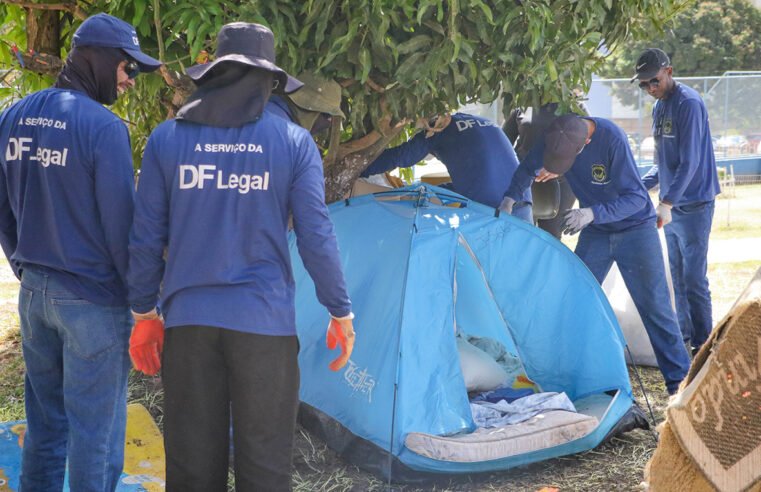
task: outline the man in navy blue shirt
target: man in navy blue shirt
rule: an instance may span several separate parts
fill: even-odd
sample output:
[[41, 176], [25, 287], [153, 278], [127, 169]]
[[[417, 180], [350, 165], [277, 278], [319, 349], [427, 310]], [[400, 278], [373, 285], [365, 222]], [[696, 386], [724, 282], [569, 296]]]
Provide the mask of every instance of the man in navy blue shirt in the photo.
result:
[[666, 53], [659, 49], [647, 49], [639, 58], [636, 65], [636, 73], [632, 80], [639, 80], [639, 87], [657, 100], [653, 110], [653, 133], [655, 140], [655, 166], [642, 178], [648, 190], [659, 184], [658, 227], [665, 227], [678, 319], [685, 343], [695, 354], [708, 338], [713, 326], [711, 298], [707, 276], [707, 252], [716, 196], [720, 190], [707, 112], [704, 102], [696, 91], [675, 81], [670, 60]]
[[[470, 199], [495, 208], [500, 206], [504, 194], [518, 166], [518, 159], [512, 146], [501, 128], [488, 119], [463, 113], [457, 113], [450, 116], [441, 116], [446, 119], [443, 125], [440, 121], [437, 126], [444, 129], [431, 134], [422, 131], [402, 145], [386, 150], [362, 173], [362, 177], [383, 173], [399, 167], [409, 167], [414, 165], [430, 153], [446, 166], [452, 181], [452, 190]], [[512, 209], [512, 215], [532, 223], [531, 206], [531, 192], [528, 188], [521, 195]]]
[[0, 116], [0, 243], [21, 284], [19, 307], [26, 375], [25, 400], [27, 427], [23, 449], [21, 484], [23, 490], [62, 490], [67, 459], [70, 490], [115, 490], [122, 470], [126, 417], [126, 393], [129, 364], [127, 345], [132, 321], [126, 301], [127, 243], [133, 208], [134, 179], [128, 131], [121, 119], [103, 106], [112, 104], [120, 93], [132, 87], [137, 74], [158, 69], [160, 62], [142, 53], [133, 26], [103, 13], [86, 19], [73, 35], [72, 48], [54, 87], [40, 91], [20, 100]]
[[681, 338], [675, 315], [668, 300], [669, 296], [660, 243], [657, 233], [654, 208], [640, 179], [624, 131], [606, 119], [563, 115], [551, 123], [540, 140], [532, 147], [516, 173], [506, 194], [507, 198], [518, 199], [539, 172], [565, 176], [579, 201], [580, 208], [567, 211], [564, 218], [564, 231], [571, 234], [582, 231], [575, 251], [599, 282], [603, 282], [613, 262], [617, 263], [623, 278], [646, 328], [669, 393], [674, 394], [689, 368], [689, 357]]
[[[539, 107], [530, 108], [526, 110], [516, 109], [511, 112], [503, 125], [503, 130], [514, 147], [519, 160], [523, 159], [532, 147], [537, 138], [541, 136], [549, 124], [557, 118], [556, 112], [558, 108], [558, 103], [549, 103]], [[545, 190], [557, 190], [559, 200], [557, 204], [558, 213], [554, 219], [537, 219], [537, 226], [559, 239], [561, 238], [562, 230], [563, 214], [574, 206], [576, 199], [567, 181], [562, 175], [554, 179], [541, 180], [533, 185], [545, 187]], [[536, 195], [532, 199], [537, 200]]]
[[[187, 69], [198, 88], [177, 114], [177, 118], [159, 125], [150, 136], [144, 155], [130, 240], [129, 291], [133, 311], [139, 320], [131, 346], [138, 369], [152, 375], [161, 367], [165, 391], [165, 441], [168, 491], [226, 490], [228, 469], [230, 416], [233, 426], [235, 477], [237, 490], [290, 490], [290, 466], [298, 403], [299, 374], [294, 301], [295, 288], [287, 242], [287, 224], [292, 214], [298, 250], [315, 284], [318, 298], [331, 316], [327, 345], [341, 344], [342, 356], [329, 366], [336, 371], [348, 361], [354, 340], [351, 306], [337, 248], [337, 242], [324, 200], [324, 185], [321, 157], [308, 131], [264, 109], [274, 86], [288, 94], [302, 85], [275, 64], [273, 32], [261, 25], [238, 22], [226, 25], [220, 30], [215, 61]], [[165, 319], [166, 335], [156, 309], [159, 299]]]

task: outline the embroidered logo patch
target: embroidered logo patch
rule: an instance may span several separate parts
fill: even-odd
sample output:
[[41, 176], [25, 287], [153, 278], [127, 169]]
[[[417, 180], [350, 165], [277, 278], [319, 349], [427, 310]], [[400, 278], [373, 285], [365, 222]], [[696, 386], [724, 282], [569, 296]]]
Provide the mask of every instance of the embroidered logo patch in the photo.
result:
[[592, 166], [592, 178], [595, 183], [604, 183], [607, 179], [607, 172], [606, 167], [602, 164], [596, 164]]

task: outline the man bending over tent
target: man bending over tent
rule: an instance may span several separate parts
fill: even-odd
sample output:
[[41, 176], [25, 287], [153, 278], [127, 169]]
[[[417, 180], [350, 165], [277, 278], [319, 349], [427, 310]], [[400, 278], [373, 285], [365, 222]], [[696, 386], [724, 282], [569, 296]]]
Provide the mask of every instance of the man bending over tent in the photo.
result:
[[[434, 126], [427, 131], [421, 132], [404, 144], [384, 151], [360, 176], [364, 177], [389, 171], [397, 167], [410, 167], [416, 164], [428, 154], [432, 154], [446, 166], [452, 181], [453, 190], [468, 198], [495, 208], [499, 207], [505, 190], [508, 186], [519, 163], [513, 147], [499, 126], [485, 118], [463, 113], [438, 117]], [[531, 200], [530, 190], [526, 189], [520, 194], [519, 202], [512, 211], [513, 215], [532, 223]]]
[[601, 284], [615, 260], [646, 328], [669, 394], [674, 394], [689, 368], [689, 359], [674, 312], [670, 304], [662, 252], [657, 232], [655, 210], [640, 179], [624, 132], [610, 121], [600, 118], [565, 115], [555, 120], [547, 129], [543, 136], [525, 157], [505, 195], [505, 200], [519, 200], [538, 173], [545, 176], [565, 175], [581, 207], [565, 212], [563, 227], [565, 234], [581, 234], [575, 251]]

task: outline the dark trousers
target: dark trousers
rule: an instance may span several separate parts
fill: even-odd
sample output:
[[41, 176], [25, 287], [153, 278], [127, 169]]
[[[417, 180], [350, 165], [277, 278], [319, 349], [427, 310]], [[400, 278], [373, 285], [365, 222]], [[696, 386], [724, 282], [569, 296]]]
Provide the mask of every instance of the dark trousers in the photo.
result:
[[235, 476], [237, 492], [291, 490], [291, 458], [298, 403], [299, 372], [297, 359], [298, 343], [296, 336], [267, 336], [205, 326], [181, 326], [166, 330], [162, 375], [165, 392], [164, 413], [164, 438], [167, 464], [166, 491], [171, 492], [225, 492], [228, 473], [230, 416], [232, 412]]
[[669, 392], [676, 391], [680, 383], [687, 373], [690, 363], [689, 356], [683, 342], [675, 314], [671, 306], [661, 246], [655, 223], [616, 233], [604, 233], [586, 229], [581, 232], [575, 252], [581, 258], [601, 285], [615, 260], [623, 279], [641, 318], [650, 340], [660, 369]]
[[669, 260], [675, 295], [677, 316], [685, 343], [697, 349], [703, 345], [709, 336], [713, 326], [711, 297], [707, 275], [707, 254], [715, 204], [713, 201], [672, 208], [672, 222], [664, 227], [668, 248]]

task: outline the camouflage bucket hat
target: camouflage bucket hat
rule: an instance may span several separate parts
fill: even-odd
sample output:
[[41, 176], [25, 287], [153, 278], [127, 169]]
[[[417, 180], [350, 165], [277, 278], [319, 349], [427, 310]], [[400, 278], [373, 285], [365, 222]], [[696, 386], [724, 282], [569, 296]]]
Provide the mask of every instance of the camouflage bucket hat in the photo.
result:
[[304, 84], [302, 88], [296, 92], [288, 95], [289, 99], [295, 104], [298, 119], [305, 128], [311, 128], [311, 125], [322, 112], [335, 117], [346, 119], [340, 108], [341, 102], [341, 86], [333, 80], [310, 73], [302, 73], [297, 78]]

